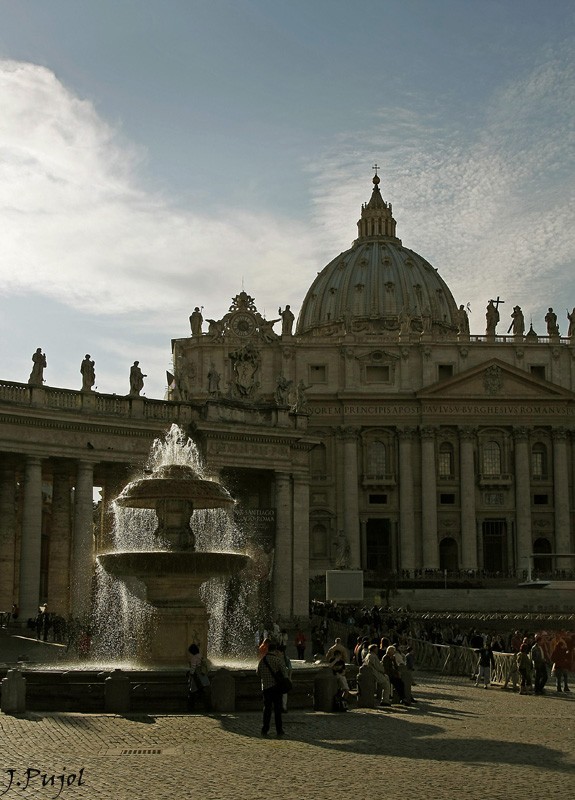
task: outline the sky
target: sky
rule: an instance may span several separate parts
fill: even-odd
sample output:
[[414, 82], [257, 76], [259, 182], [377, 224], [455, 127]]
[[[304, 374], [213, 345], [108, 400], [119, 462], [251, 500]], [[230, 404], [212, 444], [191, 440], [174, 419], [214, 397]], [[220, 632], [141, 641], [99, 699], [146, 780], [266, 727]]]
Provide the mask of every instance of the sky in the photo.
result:
[[544, 314], [553, 305], [565, 334], [567, 309], [575, 305], [575, 3], [567, 0], [435, 0], [111, 0], [0, 0], [0, 381], [27, 383], [36, 348], [47, 353], [46, 385], [80, 389], [80, 363], [87, 352], [96, 362], [96, 390], [121, 396], [129, 392], [129, 368], [136, 359], [147, 376], [143, 394], [162, 399], [171, 362], [171, 339], [188, 336], [190, 311], [200, 305], [204, 318], [220, 319], [243, 288], [269, 320], [288, 302], [296, 314], [317, 272], [353, 242], [362, 203], [370, 199], [374, 162], [380, 166], [382, 196], [392, 203], [399, 238], [435, 266], [459, 303], [470, 304], [470, 333], [485, 333], [485, 307], [490, 297], [502, 297], [500, 332], [504, 334], [513, 305], [520, 305], [537, 333], [546, 334]]

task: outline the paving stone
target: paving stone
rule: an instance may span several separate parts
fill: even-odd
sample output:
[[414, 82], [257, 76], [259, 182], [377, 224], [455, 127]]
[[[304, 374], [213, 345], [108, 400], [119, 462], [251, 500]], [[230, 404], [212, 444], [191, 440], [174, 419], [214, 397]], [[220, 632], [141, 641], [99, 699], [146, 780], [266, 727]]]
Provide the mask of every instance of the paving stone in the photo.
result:
[[[82, 773], [82, 785], [64, 786], [59, 796], [73, 800], [165, 800], [175, 798], [210, 800], [252, 800], [263, 792], [274, 796], [317, 800], [376, 792], [418, 800], [464, 798], [468, 800], [495, 800], [503, 795], [530, 800], [540, 796], [566, 798], [575, 793], [575, 697], [550, 692], [543, 697], [523, 696], [494, 687], [485, 692], [460, 678], [420, 675], [415, 690], [420, 701], [413, 708], [353, 709], [343, 715], [293, 710], [284, 717], [286, 738], [278, 741], [272, 731], [266, 740], [260, 737], [261, 715], [252, 712], [206, 716], [199, 715], [131, 716], [46, 713], [28, 713], [19, 717], [0, 714], [0, 795], [8, 800], [54, 798], [61, 786], [56, 776]], [[41, 774], [56, 775], [55, 785], [42, 786]], [[25, 787], [27, 769], [41, 771], [31, 773], [29, 785]], [[10, 779], [9, 770], [14, 770], [12, 787], [7, 790]]]

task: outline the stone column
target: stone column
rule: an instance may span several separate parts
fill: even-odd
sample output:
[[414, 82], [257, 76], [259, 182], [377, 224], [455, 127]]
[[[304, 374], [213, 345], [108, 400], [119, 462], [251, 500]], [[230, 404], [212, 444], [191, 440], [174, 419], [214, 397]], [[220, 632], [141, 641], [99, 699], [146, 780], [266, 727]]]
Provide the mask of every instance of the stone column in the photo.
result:
[[415, 549], [415, 520], [412, 445], [415, 431], [414, 428], [405, 428], [398, 431], [399, 445], [399, 486], [400, 520], [399, 540], [400, 552], [400, 569], [414, 570], [418, 565]]
[[420, 430], [421, 442], [422, 474], [422, 527], [423, 569], [439, 569], [439, 554], [437, 538], [437, 500], [436, 477], [435, 448], [435, 429], [431, 427], [425, 427]]
[[307, 478], [295, 475], [293, 486], [294, 503], [293, 510], [294, 549], [293, 554], [293, 592], [292, 611], [293, 615], [307, 617], [309, 613], [309, 484]]
[[15, 561], [16, 526], [16, 481], [14, 468], [8, 465], [1, 465], [0, 470], [0, 611], [11, 611], [12, 606], [16, 599], [15, 590], [16, 583], [14, 571]]
[[275, 613], [282, 618], [291, 617], [292, 599], [293, 545], [292, 536], [293, 527], [292, 516], [292, 488], [289, 474], [275, 472], [276, 505], [277, 515], [273, 575], [273, 604]]
[[24, 623], [29, 619], [37, 616], [40, 603], [41, 545], [42, 521], [42, 463], [40, 458], [35, 456], [28, 456], [25, 463], [21, 541], [19, 594], [20, 620]]
[[70, 568], [71, 538], [71, 491], [70, 466], [63, 463], [56, 463], [53, 473], [52, 512], [50, 535], [48, 586], [48, 600], [49, 610], [67, 618], [70, 612]]
[[[567, 447], [567, 432], [565, 428], [554, 428], [553, 433], [554, 496], [555, 518], [555, 553], [566, 553], [573, 552], [571, 541], [569, 476], [568, 470]], [[555, 565], [557, 569], [570, 569], [573, 563], [573, 558], [558, 558]]]
[[358, 428], [347, 427], [342, 432], [344, 454], [343, 467], [344, 465], [343, 488], [344, 510], [344, 533], [350, 545], [350, 561], [349, 568], [358, 570], [361, 566], [360, 538], [359, 525], [358, 482], [357, 451]]
[[72, 554], [71, 585], [71, 612], [74, 617], [82, 617], [91, 612], [92, 590], [92, 584], [94, 573], [94, 533], [93, 510], [93, 466], [90, 462], [78, 461], [74, 497], [74, 532]]
[[523, 570], [528, 571], [529, 567], [530, 556], [533, 550], [531, 518], [531, 487], [529, 453], [529, 430], [524, 427], [516, 427], [514, 431], [515, 465], [515, 492], [516, 550], [517, 567], [519, 571], [518, 577], [522, 577]]
[[474, 453], [475, 432], [470, 428], [463, 428], [459, 430], [460, 444], [460, 475], [461, 509], [461, 544], [460, 565], [462, 569], [477, 570], [477, 548], [476, 525]]

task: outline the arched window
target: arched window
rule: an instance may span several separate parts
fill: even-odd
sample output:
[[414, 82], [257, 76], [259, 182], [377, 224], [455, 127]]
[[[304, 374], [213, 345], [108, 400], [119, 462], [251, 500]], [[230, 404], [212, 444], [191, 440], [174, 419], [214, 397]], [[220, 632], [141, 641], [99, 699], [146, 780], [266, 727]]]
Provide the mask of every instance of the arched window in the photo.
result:
[[438, 457], [439, 461], [438, 466], [439, 477], [445, 479], [452, 478], [454, 475], [454, 458], [453, 447], [449, 442], [445, 442], [440, 445]]
[[384, 443], [378, 440], [376, 440], [369, 443], [368, 447], [367, 472], [372, 477], [383, 477], [386, 473], [386, 447]]
[[531, 455], [532, 473], [532, 477], [535, 479], [543, 479], [547, 477], [547, 449], [544, 443], [537, 443], [533, 446]]
[[327, 557], [328, 553], [328, 544], [327, 529], [325, 525], [321, 524], [315, 524], [312, 529], [311, 534], [311, 557], [314, 558]]
[[326, 453], [326, 448], [324, 444], [320, 443], [311, 450], [310, 461], [310, 469], [312, 476], [324, 476], [326, 473], [327, 464]]
[[501, 475], [501, 449], [499, 445], [496, 441], [492, 440], [485, 443], [483, 447], [482, 460], [482, 471], [485, 476], [497, 476]]

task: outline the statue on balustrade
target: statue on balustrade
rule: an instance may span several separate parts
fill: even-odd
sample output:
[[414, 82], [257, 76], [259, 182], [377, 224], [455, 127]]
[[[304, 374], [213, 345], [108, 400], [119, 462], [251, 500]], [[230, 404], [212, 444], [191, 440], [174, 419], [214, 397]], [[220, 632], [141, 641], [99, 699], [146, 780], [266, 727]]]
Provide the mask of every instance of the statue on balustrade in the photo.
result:
[[469, 336], [470, 331], [469, 324], [469, 320], [467, 312], [463, 304], [461, 304], [458, 309], [457, 316], [458, 336]]
[[547, 325], [547, 331], [549, 336], [559, 336], [559, 330], [557, 322], [557, 315], [554, 313], [553, 308], [550, 307], [545, 317], [545, 321]]
[[490, 299], [486, 311], [486, 336], [494, 337], [496, 334], [496, 327], [500, 319], [500, 315], [497, 307], [492, 299]]
[[567, 310], [567, 317], [569, 321], [568, 335], [569, 339], [575, 336], [575, 306], [570, 314]]
[[42, 386], [44, 382], [44, 378], [43, 374], [44, 370], [47, 366], [47, 362], [46, 357], [41, 348], [37, 348], [36, 352], [32, 355], [33, 366], [29, 377], [28, 384], [31, 386]]
[[148, 375], [143, 374], [139, 366], [139, 361], [135, 361], [130, 370], [130, 396], [139, 396], [144, 386], [144, 379]]
[[196, 337], [201, 336], [202, 332], [202, 328], [203, 318], [199, 307], [195, 307], [192, 313], [189, 318], [191, 328], [191, 332], [192, 336]]
[[84, 359], [81, 364], [80, 370], [82, 377], [82, 392], [90, 392], [95, 384], [95, 361], [91, 359], [90, 355], [86, 354]]
[[281, 306], [279, 307], [278, 312], [282, 320], [282, 335], [288, 336], [292, 335], [293, 324], [295, 319], [294, 315], [290, 308], [290, 305], [286, 305], [285, 309], [282, 312]]
[[512, 321], [507, 332], [511, 332], [512, 330], [514, 336], [523, 336], [525, 328], [524, 316], [520, 306], [515, 306], [511, 315]]

